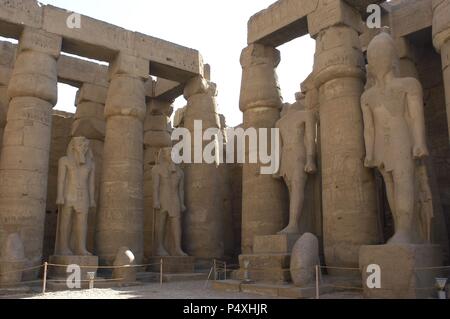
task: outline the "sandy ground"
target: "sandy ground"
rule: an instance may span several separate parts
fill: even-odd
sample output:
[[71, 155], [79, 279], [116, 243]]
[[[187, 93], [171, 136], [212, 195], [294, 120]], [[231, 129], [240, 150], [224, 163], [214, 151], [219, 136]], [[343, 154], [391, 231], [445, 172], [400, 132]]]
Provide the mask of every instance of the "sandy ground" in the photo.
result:
[[[211, 288], [211, 282], [206, 289], [204, 281], [188, 281], [184, 282], [179, 282], [165, 283], [161, 289], [159, 283], [148, 283], [144, 285], [120, 288], [99, 289], [85, 290], [76, 290], [53, 292], [48, 292], [44, 295], [40, 294], [16, 295], [0, 296], [0, 299], [273, 299], [273, 297], [241, 293], [216, 291]], [[362, 299], [362, 294], [351, 292], [341, 292], [339, 293], [325, 294], [321, 296], [321, 299]]]
[[154, 283], [146, 284], [142, 286], [138, 286], [122, 288], [82, 290], [52, 292], [48, 292], [44, 295], [40, 294], [34, 295], [26, 295], [8, 296], [7, 299], [271, 299], [263, 296], [240, 293], [232, 293], [216, 291], [210, 287], [204, 288], [205, 281], [192, 281], [190, 282], [181, 282], [165, 283], [161, 289], [159, 284]]

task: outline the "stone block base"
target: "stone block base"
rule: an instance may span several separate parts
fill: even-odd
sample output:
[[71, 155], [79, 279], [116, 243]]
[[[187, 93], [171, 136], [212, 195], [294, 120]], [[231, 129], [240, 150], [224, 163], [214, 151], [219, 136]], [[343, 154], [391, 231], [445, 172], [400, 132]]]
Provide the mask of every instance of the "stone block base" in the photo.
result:
[[19, 285], [22, 279], [23, 272], [19, 270], [25, 269], [27, 265], [26, 261], [19, 262], [15, 262], [1, 261], [0, 264], [0, 287], [12, 288], [16, 285]]
[[148, 264], [153, 264], [148, 267], [148, 271], [153, 272], [160, 272], [160, 263], [162, 258], [163, 264], [163, 273], [168, 274], [177, 274], [182, 273], [186, 274], [195, 272], [195, 257], [186, 257], [170, 256], [165, 257], [153, 257], [148, 259]]
[[292, 252], [293, 247], [300, 236], [299, 234], [291, 234], [287, 235], [282, 235], [260, 236], [256, 236], [254, 240], [253, 249], [253, 254], [288, 254]]
[[[227, 280], [225, 281], [215, 281], [211, 284], [214, 290], [228, 292], [237, 293], [241, 292], [254, 295], [263, 295], [261, 296], [295, 299], [308, 299], [316, 297], [316, 289], [314, 286], [298, 288], [291, 284], [286, 285], [266, 284], [255, 283], [249, 284], [245, 284], [238, 280]], [[333, 291], [332, 287], [327, 285], [322, 285], [320, 291], [323, 294], [329, 293]]]
[[[435, 282], [435, 278], [439, 276], [439, 270], [433, 269], [423, 269], [431, 267], [439, 267], [443, 265], [441, 248], [437, 245], [383, 245], [381, 246], [362, 246], [360, 250], [359, 264], [362, 271], [362, 281], [364, 289], [364, 295], [366, 298], [389, 299], [404, 299], [427, 298], [433, 297], [436, 293]], [[381, 266], [381, 289], [374, 288], [370, 289], [367, 285], [367, 280], [371, 273], [367, 273], [367, 267], [372, 264]]]
[[[81, 274], [82, 280], [86, 280], [88, 278], [87, 273], [90, 272], [97, 272], [98, 266], [98, 256], [56, 256], [56, 255], [49, 258], [48, 274], [50, 278], [60, 279], [65, 278], [69, 275], [71, 275], [67, 273], [67, 265], [77, 265], [81, 267]], [[59, 266], [52, 266], [54, 265], [61, 265]]]
[[248, 271], [249, 277], [252, 281], [261, 282], [281, 284], [286, 283], [291, 281], [290, 268], [290, 254], [255, 254], [253, 255], [240, 255], [239, 257], [240, 269], [234, 272], [232, 278], [239, 280], [245, 280], [245, 262], [249, 261]]

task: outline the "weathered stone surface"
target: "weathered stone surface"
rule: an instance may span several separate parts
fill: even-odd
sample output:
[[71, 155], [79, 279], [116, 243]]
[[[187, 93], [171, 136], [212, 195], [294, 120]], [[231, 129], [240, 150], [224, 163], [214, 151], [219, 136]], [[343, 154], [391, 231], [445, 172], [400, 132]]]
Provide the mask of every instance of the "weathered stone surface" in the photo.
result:
[[365, 168], [363, 161], [364, 154], [363, 121], [360, 106], [360, 97], [363, 91], [364, 65], [364, 60], [359, 44], [358, 31], [346, 26], [335, 26], [324, 30], [318, 34], [314, 70], [314, 84], [319, 89], [321, 154], [322, 170], [323, 228], [325, 261], [328, 266], [341, 266], [356, 267], [358, 263], [359, 246], [366, 244], [378, 244], [379, 234], [377, 227], [377, 217], [374, 179], [371, 171]]
[[[59, 111], [53, 110], [52, 115], [52, 122], [51, 139], [49, 163], [46, 209], [44, 241], [43, 250], [43, 260], [48, 260], [49, 257], [54, 254], [54, 245], [56, 240], [56, 236], [58, 208], [56, 204], [57, 192], [57, 185], [58, 163], [59, 159], [65, 155], [71, 138], [71, 129], [73, 121], [73, 114]], [[93, 245], [88, 244], [89, 250], [92, 251]]]
[[79, 87], [86, 83], [99, 85], [107, 88], [109, 84], [108, 79], [108, 67], [106, 66], [65, 55], [61, 55], [58, 60], [57, 66], [58, 72], [58, 79], [60, 82]]
[[251, 17], [248, 23], [248, 44], [259, 43], [275, 47], [289, 41], [308, 33], [306, 17], [318, 7], [319, 0], [296, 1], [294, 0], [282, 0], [276, 2], [266, 9], [258, 13]]
[[70, 265], [79, 265], [81, 268], [81, 276], [82, 280], [88, 280], [88, 272], [97, 272], [98, 264], [98, 257], [94, 256], [69, 256], [53, 255], [55, 256], [50, 256], [48, 270], [50, 278], [62, 279], [64, 280], [69, 277], [72, 273], [67, 273], [67, 267]]
[[[221, 170], [215, 163], [209, 164], [194, 164], [194, 157], [195, 145], [191, 144], [192, 164], [185, 163], [183, 167], [185, 174], [185, 201], [187, 210], [184, 216], [183, 231], [184, 238], [183, 242], [186, 252], [191, 256], [206, 260], [215, 258], [220, 259], [224, 257], [224, 215], [230, 212], [223, 211], [223, 191], [224, 185], [220, 185], [221, 177]], [[182, 117], [182, 125], [194, 135], [194, 123], [197, 119], [202, 121], [202, 131], [211, 128], [220, 130], [220, 119], [218, 114], [216, 101], [217, 89], [215, 84], [207, 81], [201, 77], [190, 79], [185, 88], [184, 95], [187, 100], [187, 104]], [[203, 147], [208, 143], [204, 142]]]
[[[275, 69], [281, 57], [276, 49], [255, 44], [244, 49], [240, 59], [243, 71], [240, 98], [240, 108], [244, 113], [244, 129], [251, 128], [274, 128], [280, 117], [281, 99], [278, 81]], [[278, 232], [287, 224], [287, 193], [282, 181], [273, 179], [271, 175], [261, 175], [261, 164], [248, 163], [243, 165], [242, 199], [242, 253], [252, 253], [254, 237], [258, 235], [272, 235]], [[270, 134], [268, 134], [268, 145], [270, 145]]]
[[316, 236], [310, 233], [304, 233], [296, 243], [293, 248], [292, 251], [290, 267], [291, 277], [295, 285], [299, 287], [304, 287], [310, 285], [314, 282], [316, 274], [315, 273], [315, 266], [320, 265], [319, 252], [319, 242]]
[[406, 36], [415, 32], [428, 28], [432, 25], [433, 18], [432, 7], [432, 0], [409, 0], [407, 1], [402, 1], [397, 5], [391, 5], [387, 4], [390, 9], [391, 25], [392, 32], [394, 37], [399, 37]]
[[287, 254], [291, 252], [294, 245], [299, 238], [299, 234], [278, 234], [280, 235], [255, 236], [253, 246], [253, 254], [276, 254], [278, 253], [283, 254]]
[[144, 220], [143, 201], [143, 123], [146, 112], [144, 83], [143, 79], [127, 74], [118, 74], [113, 77], [110, 85], [105, 108], [106, 126], [103, 167], [96, 235], [96, 250], [102, 264], [111, 264], [118, 249], [126, 245], [131, 249], [136, 257], [136, 262], [140, 264], [143, 260], [143, 226]]
[[155, 242], [154, 241], [156, 234], [158, 220], [156, 215], [154, 216], [155, 211], [153, 207], [153, 188], [152, 169], [156, 163], [158, 154], [161, 148], [172, 146], [170, 131], [171, 128], [169, 115], [171, 115], [173, 108], [170, 102], [152, 99], [147, 103], [147, 108], [146, 117], [144, 123], [144, 254], [147, 259], [154, 255]]
[[135, 257], [132, 251], [126, 247], [120, 247], [114, 259], [113, 266], [114, 266], [112, 278], [118, 281], [127, 283], [128, 282], [136, 282], [136, 272], [138, 268], [134, 267], [135, 263]]
[[[438, 270], [429, 268], [442, 266], [442, 252], [440, 247], [435, 245], [386, 245], [382, 246], [362, 246], [360, 252], [359, 263], [362, 273], [362, 277], [364, 289], [364, 294], [366, 298], [403, 299], [429, 298], [434, 296], [436, 290], [435, 285], [435, 278], [440, 275]], [[381, 288], [377, 289], [371, 289], [367, 286], [368, 276], [373, 272], [367, 272], [368, 265], [379, 265], [381, 270]]]
[[55, 255], [70, 256], [91, 256], [91, 254], [87, 249], [87, 239], [89, 210], [96, 207], [95, 196], [95, 164], [92, 151], [90, 149], [88, 139], [84, 137], [73, 137], [70, 142], [67, 149], [67, 154], [59, 160], [58, 169], [58, 174], [57, 197], [56, 202], [59, 207], [59, 211], [57, 233], [55, 247]]
[[319, 32], [327, 28], [340, 25], [341, 26], [346, 26], [355, 30], [361, 34], [363, 30], [363, 24], [359, 13], [345, 2], [341, 0], [319, 0], [319, 3], [316, 9], [308, 17], [308, 30], [310, 35], [315, 38]]
[[[3, 141], [0, 163], [0, 207], [2, 214], [0, 221], [0, 243], [4, 240], [4, 236], [11, 231], [21, 232], [21, 236], [25, 249], [25, 254], [33, 266], [41, 263], [42, 251], [42, 242], [44, 234], [45, 206], [47, 191], [47, 180], [49, 161], [49, 153], [51, 134], [51, 110], [56, 100], [57, 90], [56, 59], [52, 56], [40, 52], [27, 50], [21, 52], [18, 56], [10, 83], [8, 93], [11, 98]], [[21, 36], [27, 41], [27, 32], [34, 32], [26, 27]]]
[[275, 70], [280, 61], [280, 52], [276, 49], [258, 44], [252, 44], [243, 50], [241, 57], [241, 64], [243, 69], [241, 85], [240, 102], [240, 109], [244, 112], [249, 109], [259, 107], [271, 107], [277, 109], [281, 108], [281, 94], [277, 76]]
[[148, 266], [148, 271], [160, 273], [161, 269], [161, 260], [162, 262], [162, 270], [163, 274], [186, 274], [195, 272], [195, 258], [186, 256], [166, 256], [164, 257], [156, 257], [150, 258], [148, 262], [153, 265]]
[[[450, 18], [450, 3], [446, 1], [433, 0], [433, 43], [437, 51], [441, 53], [444, 86], [445, 90], [446, 103], [447, 117], [448, 123], [450, 123]], [[448, 125], [449, 135], [450, 133], [450, 124]]]
[[0, 287], [4, 285], [8, 287], [13, 287], [13, 285], [18, 284], [22, 281], [22, 271], [26, 266], [27, 261], [25, 256], [25, 252], [23, 244], [19, 234], [18, 233], [14, 233], [7, 236], [0, 250]]

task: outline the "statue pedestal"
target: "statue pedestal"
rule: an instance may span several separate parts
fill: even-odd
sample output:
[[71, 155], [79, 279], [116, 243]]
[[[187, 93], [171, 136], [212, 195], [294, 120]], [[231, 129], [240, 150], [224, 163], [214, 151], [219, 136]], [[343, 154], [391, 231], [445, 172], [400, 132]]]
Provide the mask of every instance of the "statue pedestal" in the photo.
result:
[[244, 254], [239, 256], [240, 269], [233, 273], [233, 278], [240, 280], [244, 280], [246, 276], [245, 265], [248, 261], [248, 276], [251, 281], [262, 282], [274, 284], [285, 284], [291, 282], [290, 265], [290, 260], [292, 249], [296, 242], [299, 238], [300, 234], [285, 234], [281, 235], [259, 236], [254, 237], [253, 254]]
[[19, 271], [27, 267], [27, 261], [17, 261], [13, 262], [5, 261], [0, 261], [0, 287], [13, 288], [17, 285], [19, 285], [22, 280], [23, 271]]
[[148, 271], [153, 272], [160, 272], [160, 264], [162, 258], [163, 264], [163, 274], [186, 274], [195, 272], [195, 257], [183, 256], [165, 256], [163, 257], [152, 257], [148, 259], [148, 264], [153, 264], [148, 267]]
[[59, 256], [55, 255], [50, 257], [49, 264], [60, 265], [62, 266], [53, 266], [49, 265], [49, 277], [58, 279], [65, 278], [73, 273], [67, 273], [67, 265], [77, 265], [81, 267], [81, 276], [82, 280], [88, 279], [87, 272], [97, 272], [98, 266], [98, 256]]
[[285, 234], [281, 235], [259, 236], [255, 236], [253, 247], [253, 254], [259, 254], [282, 253], [286, 254], [287, 253], [291, 253], [293, 247], [297, 241], [300, 237], [300, 234]]
[[[362, 274], [362, 281], [364, 289], [364, 295], [366, 298], [389, 299], [405, 299], [428, 298], [434, 296], [437, 290], [435, 287], [436, 282], [434, 278], [439, 277], [440, 269], [425, 269], [423, 268], [438, 267], [443, 266], [442, 255], [442, 248], [438, 245], [414, 245], [388, 244], [390, 245], [366, 246], [362, 246], [360, 250], [359, 263]], [[370, 289], [367, 285], [368, 277], [372, 274], [367, 272], [368, 265], [379, 265], [381, 269], [381, 289], [376, 288]]]

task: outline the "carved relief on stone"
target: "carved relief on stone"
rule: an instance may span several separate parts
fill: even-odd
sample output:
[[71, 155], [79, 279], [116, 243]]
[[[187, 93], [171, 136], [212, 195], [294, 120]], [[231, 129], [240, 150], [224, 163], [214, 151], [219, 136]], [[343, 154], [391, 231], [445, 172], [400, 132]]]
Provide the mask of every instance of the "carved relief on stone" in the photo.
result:
[[317, 171], [316, 162], [316, 148], [315, 144], [316, 134], [316, 127], [317, 121], [314, 112], [306, 110], [305, 108], [303, 95], [298, 94], [296, 102], [292, 105], [286, 104], [283, 108], [280, 120], [276, 124], [276, 128], [280, 129], [280, 170], [273, 176], [279, 178], [283, 178], [288, 188], [290, 196], [290, 216], [288, 226], [279, 233], [282, 234], [295, 234], [299, 233], [299, 223], [302, 213], [305, 197], [305, 190], [308, 174], [313, 174]]
[[83, 137], [74, 137], [69, 144], [66, 157], [61, 158], [59, 162], [58, 173], [58, 180], [57, 203], [60, 207], [59, 211], [57, 232], [55, 250], [55, 255], [72, 256], [70, 255], [85, 256], [89, 256], [92, 254], [86, 250], [87, 225], [89, 208], [95, 207], [95, 165], [92, 153], [89, 147], [89, 140]]
[[157, 163], [152, 169], [154, 209], [159, 211], [159, 226], [157, 231], [156, 246], [157, 244], [156, 253], [159, 256], [169, 256], [169, 253], [164, 245], [164, 240], [166, 232], [170, 233], [174, 247], [173, 256], [188, 256], [183, 251], [181, 247], [181, 213], [186, 210], [184, 203], [184, 173], [178, 166], [173, 163], [171, 155], [172, 151], [172, 147], [167, 147], [160, 150]]
[[422, 243], [430, 238], [430, 221], [433, 216], [433, 211], [431, 203], [431, 194], [423, 161], [429, 154], [426, 142], [424, 113], [423, 106], [423, 91], [420, 82], [414, 78], [402, 78], [398, 76], [398, 57], [392, 37], [386, 32], [382, 32], [373, 39], [368, 48], [368, 61], [369, 81], [361, 100], [364, 119], [364, 133], [366, 149], [365, 166], [378, 169], [382, 175], [386, 185], [388, 201], [394, 218], [395, 234], [387, 243], [394, 244], [413, 244]]

